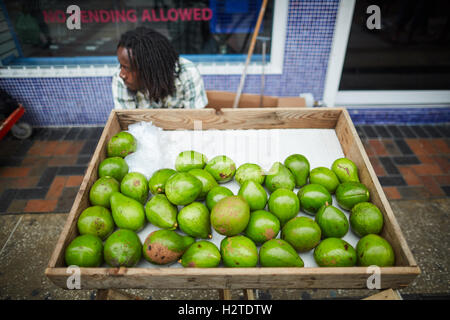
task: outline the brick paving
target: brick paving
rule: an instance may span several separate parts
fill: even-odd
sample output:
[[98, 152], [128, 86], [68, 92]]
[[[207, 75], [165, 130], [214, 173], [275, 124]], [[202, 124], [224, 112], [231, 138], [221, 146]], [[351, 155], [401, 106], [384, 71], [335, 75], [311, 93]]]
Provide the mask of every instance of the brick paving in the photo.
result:
[[429, 199], [450, 196], [450, 125], [438, 125], [434, 126], [428, 125], [416, 125], [412, 126], [400, 125], [379, 126], [363, 125], [359, 127], [358, 132], [368, 155], [385, 193], [389, 200], [411, 199]]
[[103, 129], [102, 127], [74, 127], [72, 128], [36, 128], [31, 139], [22, 141], [15, 139], [9, 135], [0, 142], [0, 213], [31, 213], [54, 212], [62, 213], [69, 212], [85, 173], [88, 163], [91, 158]]
[[[61, 128], [36, 128], [31, 138], [23, 141], [15, 139], [9, 135], [0, 142], [0, 213], [13, 214], [18, 213], [69, 212], [88, 165], [103, 129], [102, 127], [65, 127]], [[417, 199], [430, 199], [450, 196], [450, 125], [358, 125], [356, 127], [371, 163], [389, 200]]]

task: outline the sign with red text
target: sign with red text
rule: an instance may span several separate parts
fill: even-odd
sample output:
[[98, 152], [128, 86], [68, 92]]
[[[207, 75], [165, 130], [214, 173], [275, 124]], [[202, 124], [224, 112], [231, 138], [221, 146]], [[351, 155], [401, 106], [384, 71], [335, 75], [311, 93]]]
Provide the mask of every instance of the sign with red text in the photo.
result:
[[[144, 9], [140, 11], [134, 9], [110, 10], [80, 10], [80, 19], [82, 24], [89, 23], [122, 23], [130, 22], [134, 23], [139, 22], [167, 22], [190, 21], [208, 21], [212, 19], [213, 15], [213, 11], [209, 8], [175, 8], [161, 9]], [[42, 12], [45, 23], [49, 24], [56, 23], [65, 23], [70, 14], [68, 14], [62, 10], [43, 10]]]

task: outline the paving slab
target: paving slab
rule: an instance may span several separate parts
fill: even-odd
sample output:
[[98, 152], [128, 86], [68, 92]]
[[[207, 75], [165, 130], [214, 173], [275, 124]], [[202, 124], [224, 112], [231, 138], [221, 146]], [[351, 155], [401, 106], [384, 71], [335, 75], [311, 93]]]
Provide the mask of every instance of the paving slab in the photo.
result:
[[67, 218], [67, 214], [26, 214], [22, 215], [4, 215], [0, 216], [0, 228], [1, 240], [5, 239], [5, 235], [9, 233], [6, 239], [10, 239], [6, 244], [2, 243], [3, 250], [0, 256], [0, 299], [35, 299], [39, 300], [46, 299], [91, 299], [95, 298], [95, 292], [86, 290], [82, 291], [63, 290], [55, 286], [49, 281], [44, 272], [63, 226]]
[[[0, 215], [0, 249], [3, 248], [0, 255], [0, 299], [31, 299], [84, 300], [95, 299], [97, 290], [69, 290], [56, 287], [45, 275], [45, 269], [67, 218], [68, 214], [52, 214], [45, 214]], [[124, 291], [144, 299], [165, 300], [194, 299], [203, 300], [219, 299], [218, 290], [136, 290], [130, 289]]]
[[421, 274], [407, 287], [399, 291], [403, 294], [438, 294], [450, 296], [450, 275], [449, 271], [450, 259], [450, 226], [449, 222], [450, 208], [450, 198], [443, 198], [430, 201], [431, 200], [392, 201], [391, 206], [404, 235], [416, 261], [421, 270]]
[[0, 226], [0, 259], [2, 255], [2, 251], [5, 249], [11, 235], [11, 234], [15, 228], [21, 216], [22, 215], [1, 215], [0, 217], [1, 221]]
[[[65, 290], [57, 287], [46, 278], [44, 272], [68, 214], [51, 214], [0, 215], [0, 299], [75, 299], [84, 300], [95, 299], [97, 290]], [[448, 267], [450, 258], [450, 246], [448, 218], [450, 211], [450, 198], [431, 200], [391, 201], [391, 205], [409, 246], [422, 272], [409, 286], [398, 291], [404, 298], [429, 296], [450, 297], [450, 279]], [[274, 289], [270, 290], [255, 290], [255, 299], [266, 300], [352, 299], [364, 298], [379, 292], [379, 290], [360, 289], [356, 290], [330, 289], [313, 289], [309, 290], [295, 289]], [[124, 292], [146, 299], [159, 300], [187, 300], [191, 299], [202, 300], [219, 299], [218, 290], [169, 290], [151, 289], [145, 290], [129, 289]], [[244, 299], [243, 290], [232, 290], [232, 299]]]

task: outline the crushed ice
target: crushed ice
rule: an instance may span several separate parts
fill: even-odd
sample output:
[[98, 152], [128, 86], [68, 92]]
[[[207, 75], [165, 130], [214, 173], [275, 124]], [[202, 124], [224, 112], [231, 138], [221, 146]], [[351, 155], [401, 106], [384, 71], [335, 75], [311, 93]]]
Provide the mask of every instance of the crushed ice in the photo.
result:
[[150, 122], [139, 122], [134, 124], [129, 125], [127, 132], [128, 132], [134, 136], [137, 142], [137, 151], [125, 157], [125, 159], [129, 167], [129, 172], [139, 172], [145, 175], [148, 180], [153, 173], [153, 172], [166, 166], [164, 162], [164, 147], [170, 144], [166, 135], [162, 134], [162, 128], [155, 126]]

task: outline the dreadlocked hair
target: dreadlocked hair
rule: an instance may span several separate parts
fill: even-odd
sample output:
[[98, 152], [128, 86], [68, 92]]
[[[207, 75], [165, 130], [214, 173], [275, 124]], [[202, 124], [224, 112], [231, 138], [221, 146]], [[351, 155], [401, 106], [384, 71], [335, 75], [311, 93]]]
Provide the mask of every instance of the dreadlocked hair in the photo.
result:
[[157, 102], [175, 93], [175, 79], [179, 74], [179, 55], [175, 50], [167, 38], [154, 30], [146, 27], [139, 27], [134, 30], [127, 31], [122, 35], [118, 44], [117, 48], [121, 47], [126, 48], [132, 69], [137, 71], [138, 76], [146, 91], [150, 99]]

